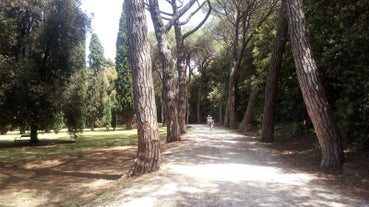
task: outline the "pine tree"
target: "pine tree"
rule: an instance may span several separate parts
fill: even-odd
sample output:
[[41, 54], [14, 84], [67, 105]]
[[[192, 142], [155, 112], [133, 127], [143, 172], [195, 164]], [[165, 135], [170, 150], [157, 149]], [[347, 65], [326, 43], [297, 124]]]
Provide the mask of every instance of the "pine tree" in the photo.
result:
[[128, 45], [128, 38], [126, 30], [127, 25], [126, 20], [125, 13], [123, 8], [121, 14], [119, 28], [116, 45], [116, 70], [118, 74], [117, 80], [115, 81], [116, 93], [117, 109], [118, 115], [122, 117], [125, 122], [126, 129], [132, 129], [132, 122], [135, 113], [134, 108], [134, 100], [133, 89], [132, 74], [131, 70], [132, 70], [130, 62], [130, 57]]

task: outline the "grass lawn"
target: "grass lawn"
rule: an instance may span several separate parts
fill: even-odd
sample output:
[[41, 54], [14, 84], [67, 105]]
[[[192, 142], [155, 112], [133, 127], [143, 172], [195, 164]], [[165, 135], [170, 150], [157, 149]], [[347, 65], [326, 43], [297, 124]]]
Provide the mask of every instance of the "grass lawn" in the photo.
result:
[[[14, 138], [20, 132], [10, 132], [6, 135], [0, 135], [0, 187], [0, 193], [1, 197], [0, 202], [0, 206], [75, 206], [82, 205], [95, 198], [110, 191], [119, 184], [118, 180], [126, 173], [136, 154], [137, 136], [137, 130], [127, 130], [117, 129], [114, 131], [105, 131], [105, 129], [98, 129], [92, 132], [88, 130], [81, 134], [75, 140], [64, 131], [58, 134], [46, 133], [40, 133], [39, 136], [40, 143], [35, 146], [29, 146], [28, 142], [14, 143]], [[165, 140], [166, 132], [165, 128], [160, 128], [160, 132], [161, 140]]]

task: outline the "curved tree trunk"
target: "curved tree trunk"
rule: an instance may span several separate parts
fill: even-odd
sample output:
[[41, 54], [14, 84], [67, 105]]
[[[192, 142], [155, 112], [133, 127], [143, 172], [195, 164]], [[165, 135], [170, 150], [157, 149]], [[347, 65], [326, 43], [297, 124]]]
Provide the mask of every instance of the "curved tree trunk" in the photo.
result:
[[125, 0], [125, 9], [127, 21], [127, 30], [129, 41], [129, 45], [131, 57], [132, 75], [134, 86], [134, 94], [137, 123], [138, 141], [138, 149], [135, 161], [129, 171], [129, 175], [132, 176], [139, 175], [159, 169], [160, 163], [160, 140], [157, 119], [157, 114], [154, 94], [154, 89], [152, 75], [152, 68], [150, 54], [150, 48], [148, 42], [146, 17], [143, 0]]
[[276, 94], [278, 78], [283, 56], [283, 54], [285, 47], [288, 29], [288, 25], [286, 17], [286, 10], [285, 6], [286, 0], [282, 0], [282, 5], [280, 10], [280, 14], [277, 32], [275, 39], [273, 48], [272, 55], [270, 62], [266, 84], [265, 96], [263, 114], [263, 119], [262, 124], [260, 141], [265, 142], [274, 142], [274, 126], [275, 114]]
[[291, 44], [300, 87], [302, 92], [307, 111], [312, 122], [320, 144], [322, 155], [321, 166], [336, 166], [342, 164], [344, 157], [340, 135], [333, 119], [333, 112], [328, 102], [322, 85], [320, 81], [316, 64], [313, 58], [311, 49], [308, 40], [305, 22], [306, 22], [303, 10], [303, 0], [287, 0], [287, 6], [288, 26], [291, 38]]
[[159, 7], [158, 0], [149, 0], [149, 9], [154, 27], [156, 36], [158, 42], [160, 57], [163, 69], [163, 86], [164, 102], [166, 105], [166, 116], [165, 116], [167, 128], [167, 137], [166, 142], [168, 143], [182, 140], [181, 139], [180, 132], [178, 121], [177, 103], [176, 96], [176, 90], [173, 59], [170, 48], [166, 29], [161, 17]]
[[260, 89], [256, 86], [257, 87], [254, 87], [250, 95], [248, 103], [247, 109], [242, 122], [239, 129], [240, 132], [244, 132], [248, 131], [248, 127], [252, 119], [255, 107], [256, 99]]

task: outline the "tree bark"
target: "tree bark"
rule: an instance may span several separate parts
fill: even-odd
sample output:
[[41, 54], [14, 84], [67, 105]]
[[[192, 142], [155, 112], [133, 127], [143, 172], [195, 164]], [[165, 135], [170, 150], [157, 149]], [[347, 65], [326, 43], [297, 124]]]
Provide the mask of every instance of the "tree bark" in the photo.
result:
[[184, 50], [184, 42], [181, 30], [179, 23], [175, 23], [175, 34], [176, 38], [177, 54], [177, 59], [178, 81], [178, 119], [179, 123], [180, 133], [183, 134], [186, 132], [186, 115], [187, 107], [186, 109], [187, 103], [187, 93], [186, 72], [186, 68]]
[[203, 75], [201, 72], [201, 81], [199, 83], [197, 98], [196, 110], [197, 118], [197, 124], [200, 124], [202, 122], [201, 111], [201, 99], [202, 95], [203, 79]]
[[157, 119], [157, 115], [154, 92], [154, 88], [152, 74], [152, 68], [150, 54], [150, 49], [147, 34], [147, 27], [144, 0], [125, 0], [125, 9], [127, 21], [127, 30], [129, 42], [129, 47], [131, 56], [132, 76], [134, 87], [134, 94], [137, 123], [138, 141], [138, 149], [135, 161], [129, 171], [129, 176], [135, 176], [154, 171], [160, 168], [160, 140]]
[[[246, 42], [243, 41], [241, 44], [241, 51], [239, 48], [239, 40], [239, 36], [242, 35], [246, 35], [245, 32], [247, 31], [240, 32], [240, 28], [241, 16], [239, 8], [238, 8], [235, 13], [234, 34], [232, 50], [232, 59], [229, 71], [229, 82], [228, 95], [227, 108], [226, 113], [227, 113], [225, 122], [226, 126], [228, 126], [232, 129], [237, 128], [236, 112], [235, 105], [235, 90], [239, 73], [239, 67], [241, 62], [240, 60], [242, 57], [244, 49], [246, 46]], [[244, 25], [247, 23], [243, 23]]]
[[257, 87], [254, 87], [250, 95], [248, 103], [247, 109], [242, 122], [239, 129], [240, 132], [244, 132], [248, 131], [249, 127], [248, 127], [252, 119], [255, 107], [257, 96], [259, 92], [260, 88], [256, 86]]
[[174, 65], [169, 43], [166, 29], [160, 14], [158, 0], [149, 0], [149, 9], [154, 27], [155, 32], [157, 41], [158, 41], [159, 51], [163, 69], [163, 86], [164, 102], [166, 105], [166, 116], [165, 116], [167, 127], [167, 135], [166, 142], [168, 143], [182, 140], [181, 139], [179, 126], [178, 119], [177, 104], [176, 95], [176, 88], [174, 76]]
[[127, 130], [131, 130], [132, 128], [132, 122], [134, 118], [134, 116], [126, 116], [125, 119], [125, 129]]
[[300, 87], [307, 110], [307, 111], [312, 122], [318, 138], [322, 154], [321, 166], [324, 167], [341, 165], [344, 159], [343, 150], [340, 135], [333, 119], [333, 112], [328, 102], [322, 85], [319, 79], [318, 71], [307, 36], [306, 21], [303, 9], [303, 0], [287, 0], [287, 5], [288, 26], [290, 34], [292, 50]]
[[282, 0], [279, 20], [277, 32], [275, 39], [273, 48], [272, 55], [270, 62], [266, 84], [265, 96], [263, 114], [263, 119], [262, 124], [260, 141], [265, 142], [274, 142], [274, 126], [275, 114], [276, 94], [278, 78], [281, 65], [286, 42], [288, 29], [288, 25], [286, 15], [286, 9], [285, 5], [287, 0]]

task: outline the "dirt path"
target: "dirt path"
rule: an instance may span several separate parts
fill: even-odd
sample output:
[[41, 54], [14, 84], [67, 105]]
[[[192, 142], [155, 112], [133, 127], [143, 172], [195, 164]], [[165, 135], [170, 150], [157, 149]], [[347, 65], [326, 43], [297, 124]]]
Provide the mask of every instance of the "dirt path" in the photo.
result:
[[137, 206], [230, 206], [344, 206], [369, 206], [369, 202], [344, 193], [343, 189], [334, 189], [323, 181], [311, 174], [296, 172], [290, 168], [270, 149], [264, 147], [253, 138], [244, 136], [225, 129], [216, 128], [212, 130], [202, 125], [195, 125], [192, 131], [184, 136], [184, 141], [176, 144], [162, 154], [163, 160], [160, 171], [156, 172], [133, 179], [112, 195], [101, 197], [87, 206]]

